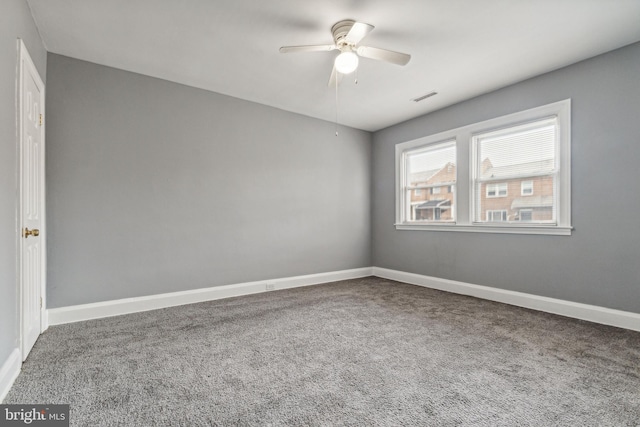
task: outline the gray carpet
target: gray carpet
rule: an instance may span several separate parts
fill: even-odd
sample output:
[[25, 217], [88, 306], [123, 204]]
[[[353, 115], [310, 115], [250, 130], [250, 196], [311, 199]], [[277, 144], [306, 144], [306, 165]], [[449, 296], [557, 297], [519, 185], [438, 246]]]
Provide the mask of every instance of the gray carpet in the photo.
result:
[[640, 426], [640, 333], [585, 322], [372, 277], [262, 294], [52, 327], [36, 343], [5, 403], [70, 403], [73, 426], [103, 425], [162, 426], [238, 425], [521, 426]]

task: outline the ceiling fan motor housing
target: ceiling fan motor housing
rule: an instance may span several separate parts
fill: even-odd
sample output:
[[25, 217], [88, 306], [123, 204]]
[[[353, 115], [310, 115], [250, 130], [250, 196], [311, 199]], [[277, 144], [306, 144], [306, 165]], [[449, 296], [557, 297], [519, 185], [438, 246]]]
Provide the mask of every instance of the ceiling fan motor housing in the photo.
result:
[[336, 46], [341, 47], [347, 44], [344, 39], [347, 35], [355, 23], [355, 21], [351, 20], [344, 20], [334, 24], [331, 30], [333, 37]]

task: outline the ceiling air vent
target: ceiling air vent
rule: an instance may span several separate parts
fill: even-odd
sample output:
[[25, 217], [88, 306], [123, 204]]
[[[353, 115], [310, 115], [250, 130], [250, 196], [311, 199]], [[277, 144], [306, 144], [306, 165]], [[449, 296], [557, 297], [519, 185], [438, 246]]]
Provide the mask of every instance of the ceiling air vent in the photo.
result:
[[430, 97], [437, 95], [438, 93], [434, 91], [433, 91], [421, 96], [414, 99], [412, 100], [415, 102], [419, 102]]

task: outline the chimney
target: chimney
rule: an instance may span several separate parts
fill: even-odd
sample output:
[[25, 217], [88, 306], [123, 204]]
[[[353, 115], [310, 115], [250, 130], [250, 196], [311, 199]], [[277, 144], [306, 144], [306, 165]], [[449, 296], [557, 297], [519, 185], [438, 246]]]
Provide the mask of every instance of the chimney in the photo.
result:
[[492, 168], [493, 166], [489, 158], [485, 158], [482, 162], [481, 167], [481, 173], [483, 174], [488, 170]]

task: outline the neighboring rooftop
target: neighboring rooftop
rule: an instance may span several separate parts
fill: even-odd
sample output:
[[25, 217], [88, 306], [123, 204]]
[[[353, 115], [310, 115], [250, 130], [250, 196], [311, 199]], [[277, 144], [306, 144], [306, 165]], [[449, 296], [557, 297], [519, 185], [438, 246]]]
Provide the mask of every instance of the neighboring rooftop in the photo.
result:
[[439, 172], [442, 168], [437, 168], [439, 169], [436, 169], [424, 171], [419, 172], [411, 173], [409, 178], [410, 184], [425, 183], [432, 177]]
[[538, 208], [553, 207], [553, 195], [544, 195], [542, 196], [530, 196], [519, 198], [514, 199], [511, 206], [511, 209], [532, 208]]
[[487, 165], [487, 168], [481, 173], [481, 179], [498, 178], [504, 177], [506, 178], [523, 177], [551, 173], [554, 169], [554, 159], [548, 159], [540, 161], [530, 162], [503, 166], [495, 167], [491, 165], [490, 159], [485, 159], [482, 166]]

